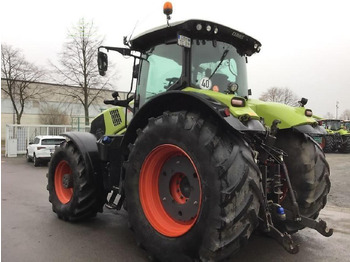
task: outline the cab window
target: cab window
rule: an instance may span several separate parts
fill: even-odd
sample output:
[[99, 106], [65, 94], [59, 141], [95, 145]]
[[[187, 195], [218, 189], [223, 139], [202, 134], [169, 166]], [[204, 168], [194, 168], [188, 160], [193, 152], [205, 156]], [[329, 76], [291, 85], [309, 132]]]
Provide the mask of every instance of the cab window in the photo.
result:
[[182, 73], [182, 51], [181, 47], [175, 44], [170, 45], [162, 44], [153, 48], [147, 52], [144, 56], [145, 60], [143, 60], [141, 65], [141, 69], [140, 82], [139, 80], [137, 91], [140, 96], [140, 103], [141, 105], [148, 101], [152, 97], [156, 95], [165, 92], [173, 84], [179, 79]]

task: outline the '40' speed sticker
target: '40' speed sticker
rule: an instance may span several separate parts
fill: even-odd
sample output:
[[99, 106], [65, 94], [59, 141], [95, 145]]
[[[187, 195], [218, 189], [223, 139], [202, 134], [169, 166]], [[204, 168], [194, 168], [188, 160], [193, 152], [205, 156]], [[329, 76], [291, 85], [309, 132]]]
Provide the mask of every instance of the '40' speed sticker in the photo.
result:
[[207, 77], [205, 77], [201, 79], [200, 82], [200, 88], [203, 89], [208, 90], [212, 88], [212, 81]]

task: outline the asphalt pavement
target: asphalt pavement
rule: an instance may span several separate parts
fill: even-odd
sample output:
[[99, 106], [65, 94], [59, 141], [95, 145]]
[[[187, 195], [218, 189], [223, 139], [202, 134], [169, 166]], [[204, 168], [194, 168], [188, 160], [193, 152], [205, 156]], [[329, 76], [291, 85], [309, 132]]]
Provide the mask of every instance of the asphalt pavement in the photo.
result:
[[[23, 261], [33, 262], [50, 261], [127, 261], [133, 262], [140, 261], [149, 261], [146, 252], [137, 246], [132, 233], [127, 226], [127, 213], [123, 211], [116, 212], [105, 208], [103, 213], [94, 218], [82, 223], [69, 223], [58, 219], [51, 209], [46, 188], [47, 181], [46, 176], [48, 166], [34, 167], [32, 163], [27, 163], [24, 157], [10, 158], [1, 158], [1, 260], [10, 262]], [[327, 154], [327, 159], [331, 167], [331, 178], [332, 186], [326, 208], [321, 211], [320, 217], [328, 222], [330, 227], [334, 227], [334, 234], [329, 239], [310, 229], [305, 229], [293, 235], [294, 240], [300, 245], [298, 254], [293, 255], [288, 253], [272, 239], [262, 235], [254, 234], [249, 241], [247, 245], [231, 258], [230, 262], [242, 261], [259, 262], [281, 261], [290, 262], [294, 261], [309, 262], [350, 261], [350, 169], [350, 154]]]

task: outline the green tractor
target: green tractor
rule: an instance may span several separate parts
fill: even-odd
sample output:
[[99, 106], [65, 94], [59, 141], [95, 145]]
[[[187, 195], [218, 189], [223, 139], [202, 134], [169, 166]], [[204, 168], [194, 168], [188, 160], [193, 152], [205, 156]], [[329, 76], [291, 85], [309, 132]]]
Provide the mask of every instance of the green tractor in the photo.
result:
[[[323, 220], [315, 220], [326, 203], [330, 187], [330, 170], [323, 151], [311, 137], [324, 132], [312, 115], [312, 111], [304, 108], [307, 99], [302, 99], [300, 107], [291, 107], [277, 103], [269, 103], [249, 98], [246, 69], [247, 58], [260, 51], [261, 43], [246, 34], [213, 22], [200, 20], [191, 20], [169, 24], [170, 7], [164, 10], [168, 18], [168, 24], [146, 32], [126, 42], [126, 48], [100, 46], [98, 54], [99, 71], [102, 76], [106, 73], [108, 62], [107, 54], [101, 50], [113, 51], [134, 58], [134, 68], [130, 88], [136, 87], [135, 93], [124, 100], [118, 100], [117, 93], [113, 94], [113, 99], [104, 102], [114, 106], [103, 112], [93, 120], [90, 132], [69, 132], [64, 134], [68, 139], [56, 149], [49, 166], [47, 187], [52, 208], [59, 218], [68, 221], [79, 221], [90, 218], [103, 211], [104, 206], [118, 210], [123, 207], [127, 210], [129, 223], [138, 243], [155, 259], [162, 261], [221, 261], [239, 250], [256, 229], [274, 238], [290, 253], [298, 253], [298, 247], [290, 235], [306, 227], [312, 228], [328, 238], [333, 232]], [[133, 118], [128, 117], [127, 111], [132, 111]]]
[[343, 128], [344, 126], [346, 130], [350, 132], [350, 120], [343, 120], [342, 122], [343, 124]]
[[341, 120], [333, 119], [324, 119], [326, 120], [321, 120], [321, 125], [326, 129], [327, 133], [324, 137], [325, 141], [324, 151], [328, 153], [335, 152], [346, 153], [350, 153], [350, 131], [348, 131], [346, 125], [343, 124]]

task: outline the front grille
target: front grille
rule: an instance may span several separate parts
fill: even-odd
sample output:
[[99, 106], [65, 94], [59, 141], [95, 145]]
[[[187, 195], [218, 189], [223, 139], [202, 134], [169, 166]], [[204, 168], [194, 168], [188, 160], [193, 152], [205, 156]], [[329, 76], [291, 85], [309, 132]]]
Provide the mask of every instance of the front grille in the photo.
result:
[[122, 123], [122, 120], [120, 116], [119, 111], [118, 109], [114, 109], [116, 110], [111, 110], [110, 113], [111, 118], [114, 126], [117, 126]]

